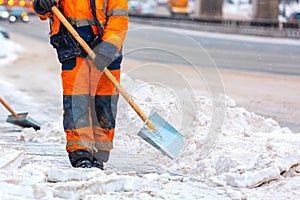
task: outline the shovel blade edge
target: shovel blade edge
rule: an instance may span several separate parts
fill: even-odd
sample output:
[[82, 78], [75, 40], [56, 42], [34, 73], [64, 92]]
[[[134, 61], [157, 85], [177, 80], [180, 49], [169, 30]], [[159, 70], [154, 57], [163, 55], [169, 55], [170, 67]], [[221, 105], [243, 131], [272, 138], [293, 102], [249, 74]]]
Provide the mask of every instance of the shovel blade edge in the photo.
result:
[[[140, 131], [139, 131], [138, 135], [151, 145], [160, 151], [165, 155], [172, 159], [174, 159], [180, 152], [184, 144], [184, 136], [180, 133], [166, 121], [157, 113], [156, 112], [152, 112], [146, 121], [144, 125]], [[149, 120], [150, 120], [156, 128], [156, 130], [150, 130], [146, 124], [148, 119]]]
[[6, 122], [23, 127], [24, 128], [29, 128], [31, 127], [35, 129], [36, 130], [40, 130], [41, 124], [33, 119], [29, 116], [28, 117], [28, 113], [20, 113], [19, 115], [18, 113], [18, 118], [13, 117], [15, 116], [10, 115], [7, 117]]

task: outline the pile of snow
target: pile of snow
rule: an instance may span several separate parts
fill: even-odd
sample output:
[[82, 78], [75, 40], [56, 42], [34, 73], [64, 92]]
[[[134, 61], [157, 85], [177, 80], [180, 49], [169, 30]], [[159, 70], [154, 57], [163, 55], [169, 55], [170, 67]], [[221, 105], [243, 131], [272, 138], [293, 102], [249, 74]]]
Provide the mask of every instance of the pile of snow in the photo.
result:
[[[208, 155], [203, 154], [203, 146], [210, 128], [212, 104], [210, 98], [199, 95], [194, 98], [195, 104], [199, 105], [196, 118], [193, 123], [192, 132], [185, 132], [186, 144], [180, 156], [171, 162], [164, 166], [168, 171], [207, 181], [209, 185], [216, 187], [222, 186], [223, 187], [230, 186], [240, 188], [254, 188], [270, 181], [282, 179], [282, 174], [289, 171], [300, 164], [300, 134], [293, 133], [287, 128], [281, 128], [277, 122], [271, 119], [263, 117], [237, 106], [232, 98], [226, 97], [226, 115], [224, 123], [219, 133], [218, 140], [213, 146]], [[134, 133], [137, 133], [143, 124], [131, 107], [128, 106], [126, 102], [121, 101], [119, 106], [118, 125], [115, 141], [115, 145], [127, 152], [138, 153], [158, 154], [157, 150], [144, 141]], [[122, 75], [122, 81], [126, 86], [129, 82], [132, 87], [137, 86], [138, 90], [132, 95], [136, 102], [140, 103], [142, 110], [150, 111], [151, 106], [156, 106], [158, 112], [172, 122], [172, 113], [180, 113], [180, 107], [174, 96], [168, 95], [165, 89], [161, 90], [153, 86], [130, 79], [127, 75]], [[41, 130], [36, 132], [32, 129], [24, 129], [21, 134], [23, 139], [27, 141], [54, 142], [64, 143], [63, 131], [56, 125], [50, 123], [43, 126]], [[158, 175], [158, 179], [163, 178]]]
[[[194, 104], [198, 105], [197, 114], [193, 123], [192, 132], [185, 132], [186, 145], [180, 156], [168, 165], [168, 170], [172, 172], [177, 172], [204, 180], [209, 180], [213, 186], [223, 186], [230, 185], [236, 187], [243, 187], [252, 188], [273, 180], [281, 179], [281, 174], [300, 164], [300, 134], [294, 134], [287, 128], [281, 128], [277, 122], [272, 119], [263, 117], [237, 106], [233, 99], [226, 97], [226, 115], [224, 123], [216, 140], [218, 140], [211, 149], [209, 155], [205, 154], [205, 149], [203, 149], [212, 121], [212, 113], [213, 108], [211, 98], [199, 95], [194, 98]], [[167, 121], [174, 122], [169, 116], [178, 117], [180, 112], [180, 107], [174, 96], [164, 90], [160, 90], [151, 85], [143, 84], [143, 87], [139, 86], [138, 95], [132, 95], [138, 103], [139, 102], [143, 110], [149, 110], [149, 102], [153, 106], [157, 107], [160, 114], [164, 116]], [[121, 112], [133, 117], [130, 123], [124, 122], [122, 130], [127, 130], [116, 135], [116, 144], [123, 145], [128, 151], [137, 153], [144, 152], [155, 153], [154, 148], [142, 143], [141, 139], [131, 132], [138, 132], [142, 124], [136, 122], [132, 109], [121, 103]], [[130, 86], [137, 86], [142, 84], [127, 77], [128, 80], [122, 82], [130, 82]], [[160, 101], [167, 97], [169, 98], [165, 103]], [[123, 116], [119, 119], [126, 119], [127, 116]], [[154, 99], [164, 96], [158, 100]], [[172, 124], [181, 124], [177, 122]]]

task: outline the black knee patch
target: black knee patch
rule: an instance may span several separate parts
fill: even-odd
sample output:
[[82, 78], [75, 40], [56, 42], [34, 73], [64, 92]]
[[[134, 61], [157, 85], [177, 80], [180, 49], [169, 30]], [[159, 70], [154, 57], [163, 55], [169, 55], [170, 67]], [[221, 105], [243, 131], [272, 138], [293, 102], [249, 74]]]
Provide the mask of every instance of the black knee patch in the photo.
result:
[[[94, 111], [98, 122], [101, 128], [108, 129], [108, 130], [114, 128], [115, 128], [115, 121], [117, 109], [117, 106], [119, 95], [114, 95], [112, 96], [96, 96], [95, 99], [94, 108], [91, 108], [96, 111]], [[93, 120], [95, 124], [95, 119], [93, 119]]]
[[89, 96], [87, 95], [72, 95], [74, 96], [69, 95], [65, 95], [63, 96], [64, 114], [64, 118], [63, 123], [65, 131], [66, 130], [73, 130], [85, 127], [89, 127], [90, 126], [89, 115], [88, 104], [89, 106]]

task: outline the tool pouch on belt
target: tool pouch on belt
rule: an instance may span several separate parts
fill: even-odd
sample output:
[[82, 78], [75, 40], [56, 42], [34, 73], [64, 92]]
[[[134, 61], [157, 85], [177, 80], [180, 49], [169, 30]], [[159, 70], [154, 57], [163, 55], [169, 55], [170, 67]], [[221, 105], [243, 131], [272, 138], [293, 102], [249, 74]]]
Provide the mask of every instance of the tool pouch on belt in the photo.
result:
[[61, 25], [60, 27], [60, 31], [56, 34], [51, 36], [50, 39], [50, 44], [56, 49], [59, 61], [62, 63], [67, 60], [80, 56], [81, 56], [82, 52], [82, 48], [80, 46], [70, 33], [65, 27]]

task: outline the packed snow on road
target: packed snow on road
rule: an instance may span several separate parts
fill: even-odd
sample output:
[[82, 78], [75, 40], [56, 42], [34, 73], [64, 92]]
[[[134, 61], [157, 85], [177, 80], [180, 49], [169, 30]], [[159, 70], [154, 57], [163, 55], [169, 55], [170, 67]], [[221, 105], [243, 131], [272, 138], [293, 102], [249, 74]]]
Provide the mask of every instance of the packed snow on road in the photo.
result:
[[[299, 185], [300, 181], [300, 134], [291, 132], [288, 128], [279, 126], [277, 122], [269, 118], [265, 118], [236, 105], [235, 101], [228, 96], [224, 97], [225, 103], [224, 118], [217, 135], [208, 135], [214, 120], [212, 112], [215, 108], [211, 98], [200, 94], [189, 97], [198, 108], [189, 130], [185, 130], [176, 123], [180, 114], [180, 106], [172, 94], [156, 86], [144, 83], [143, 87], [139, 89], [139, 95], [132, 95], [143, 110], [149, 111], [149, 104], [154, 105], [165, 118], [185, 135], [185, 145], [179, 156], [172, 160], [166, 157], [135, 134], [144, 125], [124, 100], [120, 100], [117, 121], [118, 122], [112, 159], [108, 163], [104, 171], [95, 168], [87, 169], [74, 169], [68, 163], [65, 148], [65, 136], [62, 128], [61, 115], [44, 122], [40, 130], [36, 131], [32, 128], [18, 129], [4, 121], [8, 113], [2, 106], [0, 110], [0, 131], [3, 135], [0, 140], [0, 187], [1, 199], [172, 199], [297, 199], [300, 195]], [[16, 59], [19, 51], [23, 51], [21, 46], [0, 36], [0, 68], [9, 67], [9, 63]], [[0, 93], [2, 97], [17, 98], [22, 93], [22, 97], [19, 101], [26, 109], [26, 105], [39, 106], [31, 103], [31, 99], [20, 91], [11, 92], [14, 86], [0, 79]], [[142, 80], [134, 80], [126, 74], [122, 74], [122, 83], [125, 88], [140, 84]]]

